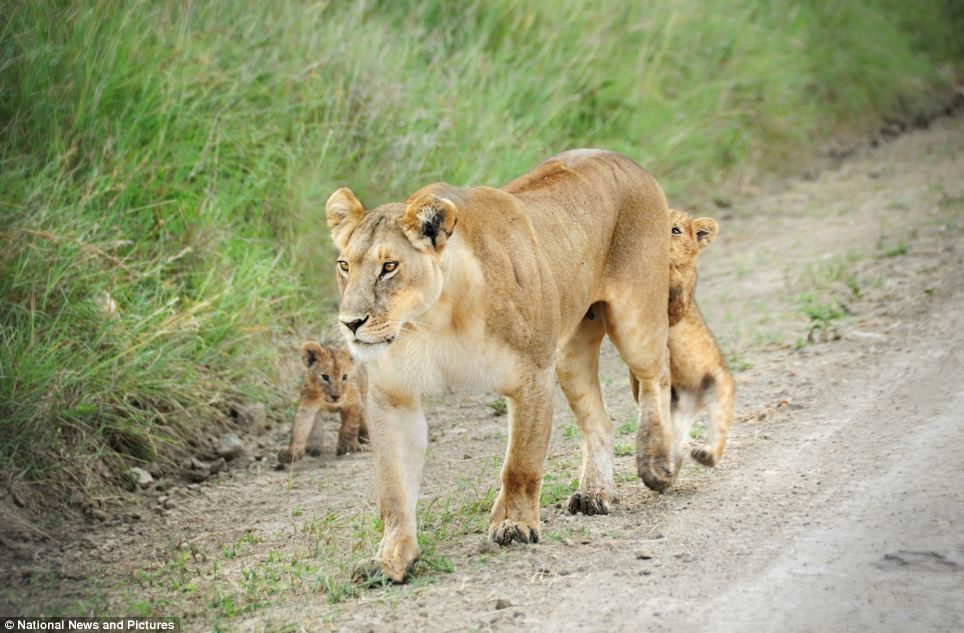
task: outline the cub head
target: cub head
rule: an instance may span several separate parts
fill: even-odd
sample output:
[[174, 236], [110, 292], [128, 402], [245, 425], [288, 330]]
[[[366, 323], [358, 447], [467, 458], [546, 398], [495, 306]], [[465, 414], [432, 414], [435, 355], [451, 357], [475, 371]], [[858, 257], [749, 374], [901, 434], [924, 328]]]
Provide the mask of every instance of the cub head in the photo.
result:
[[700, 251], [712, 242], [718, 234], [718, 225], [711, 217], [695, 219], [681, 210], [671, 209], [672, 235], [670, 258], [670, 278], [669, 321], [671, 326], [678, 322], [687, 313], [694, 294], [697, 280], [696, 259]]
[[399, 335], [404, 325], [414, 320], [431, 308], [441, 295], [443, 284], [441, 264], [442, 254], [456, 227], [460, 197], [456, 189], [442, 185], [431, 185], [415, 193], [404, 203], [391, 203], [367, 211], [348, 188], [338, 189], [326, 202], [326, 215], [334, 243], [339, 252], [336, 263], [336, 271], [341, 297], [339, 308], [340, 328], [354, 356], [363, 360], [372, 359], [386, 349]]
[[319, 395], [328, 403], [334, 405], [340, 404], [342, 396], [355, 378], [356, 369], [346, 351], [339, 346], [328, 344], [323, 346], [316, 342], [310, 341], [303, 344], [300, 351], [306, 369], [304, 379], [305, 386]]

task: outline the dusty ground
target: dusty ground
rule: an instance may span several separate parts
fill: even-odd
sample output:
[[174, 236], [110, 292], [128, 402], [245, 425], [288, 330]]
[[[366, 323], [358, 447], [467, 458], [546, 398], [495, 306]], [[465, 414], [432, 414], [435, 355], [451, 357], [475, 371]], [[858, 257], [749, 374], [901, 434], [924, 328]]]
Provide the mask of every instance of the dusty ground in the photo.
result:
[[578, 475], [579, 441], [572, 417], [559, 393], [544, 496], [544, 543], [501, 550], [484, 543], [485, 517], [504, 448], [506, 418], [494, 413], [491, 394], [450, 394], [431, 402], [428, 413], [432, 438], [421, 508], [424, 559], [413, 582], [403, 587], [362, 589], [348, 580], [353, 565], [371, 555], [377, 535], [368, 453], [334, 459], [334, 420], [329, 421], [330, 454], [275, 472], [272, 455], [284, 444], [284, 429], [275, 430], [211, 484], [147, 493], [142, 506], [115, 512], [105, 525], [28, 544], [8, 544], [0, 613], [180, 614], [186, 630], [517, 630], [817, 630], [958, 631], [964, 629], [964, 496], [959, 485], [964, 475], [964, 240], [964, 118], [957, 116], [855, 155], [807, 180], [784, 182], [772, 193], [735, 200], [732, 209], [707, 211], [721, 222], [721, 238], [703, 255], [698, 300], [737, 372], [737, 417], [724, 460], [715, 470], [688, 463], [677, 486], [662, 496], [649, 491], [635, 478], [632, 445], [634, 410], [623, 366], [611, 347], [604, 347], [601, 374], [607, 405], [617, 425], [617, 478], [621, 500], [609, 517], [570, 516], [563, 508]]

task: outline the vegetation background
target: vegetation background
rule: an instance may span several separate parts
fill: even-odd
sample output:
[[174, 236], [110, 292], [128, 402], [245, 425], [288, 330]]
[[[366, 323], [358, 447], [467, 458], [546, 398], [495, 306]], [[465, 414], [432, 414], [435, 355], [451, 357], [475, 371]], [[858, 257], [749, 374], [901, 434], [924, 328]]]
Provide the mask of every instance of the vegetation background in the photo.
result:
[[0, 472], [4, 478], [38, 481], [57, 503], [72, 491], [114, 482], [127, 465], [177, 460], [191, 439], [228, 420], [239, 404], [258, 399], [280, 420], [293, 406], [278, 396], [277, 360], [291, 337], [318, 334], [333, 308], [332, 257], [321, 207], [335, 187], [348, 183], [368, 206], [400, 198], [429, 181], [497, 185], [559, 150], [579, 146], [604, 147], [626, 153], [653, 172], [672, 198], [710, 196], [734, 182], [799, 169], [832, 139], [868, 133], [888, 120], [909, 120], [947, 99], [964, 53], [964, 3], [959, 1], [837, 0], [660, 0], [642, 3], [604, 0], [554, 2], [410, 0], [308, 2], [223, 0], [200, 2], [3, 0], [0, 4]]

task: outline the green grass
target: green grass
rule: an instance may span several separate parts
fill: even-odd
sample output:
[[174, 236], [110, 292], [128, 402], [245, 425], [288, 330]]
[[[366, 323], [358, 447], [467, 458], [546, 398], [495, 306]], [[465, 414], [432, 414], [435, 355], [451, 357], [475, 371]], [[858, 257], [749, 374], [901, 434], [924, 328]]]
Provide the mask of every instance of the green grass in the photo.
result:
[[[239, 403], [264, 400], [277, 420], [291, 408], [273, 368], [282, 345], [294, 336], [321, 331], [333, 304], [331, 253], [321, 211], [326, 195], [348, 183], [367, 205], [401, 199], [428, 181], [498, 184], [563, 148], [591, 145], [623, 151], [651, 170], [671, 194], [714, 189], [737, 168], [794, 169], [831, 134], [867, 131], [887, 116], [906, 116], [948, 89], [937, 69], [961, 60], [961, 14], [952, 3], [901, 3], [894, 0], [762, 4], [748, 0], [629, 3], [612, 0], [454, 2], [450, 0], [347, 3], [242, 2], [63, 2], [13, 0], [0, 13], [0, 415], [0, 461], [10, 477], [34, 479], [63, 492], [115, 480], [130, 463], [177, 460], [189, 439], [205, 436], [211, 424], [228, 421]], [[107, 295], [117, 304], [115, 318], [101, 308]]]

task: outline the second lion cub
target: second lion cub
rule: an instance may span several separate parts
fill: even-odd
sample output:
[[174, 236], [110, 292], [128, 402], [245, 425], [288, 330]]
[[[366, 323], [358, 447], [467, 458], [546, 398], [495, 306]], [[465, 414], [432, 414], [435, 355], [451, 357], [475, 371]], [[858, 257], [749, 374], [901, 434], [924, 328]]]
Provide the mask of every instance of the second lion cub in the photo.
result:
[[670, 293], [670, 327], [668, 341], [672, 387], [672, 417], [678, 443], [684, 441], [697, 414], [706, 407], [710, 412], [710, 424], [704, 445], [693, 449], [690, 453], [694, 459], [707, 466], [715, 466], [722, 456], [733, 415], [734, 382], [716, 340], [706, 325], [694, 300], [696, 281], [696, 259], [699, 252], [714, 240], [718, 231], [717, 223], [711, 218], [694, 219], [683, 211], [671, 209], [672, 227]]
[[367, 375], [363, 367], [354, 364], [346, 351], [342, 347], [330, 344], [322, 345], [310, 340], [301, 346], [301, 355], [306, 368], [302, 384], [300, 400], [292, 428], [289, 448], [278, 451], [278, 463], [290, 463], [300, 460], [306, 452], [315, 456], [321, 454], [323, 433], [322, 424], [316, 418], [320, 411], [339, 412], [341, 420], [337, 449], [337, 455], [360, 450], [360, 443], [367, 443], [369, 439], [366, 410], [367, 390]]

